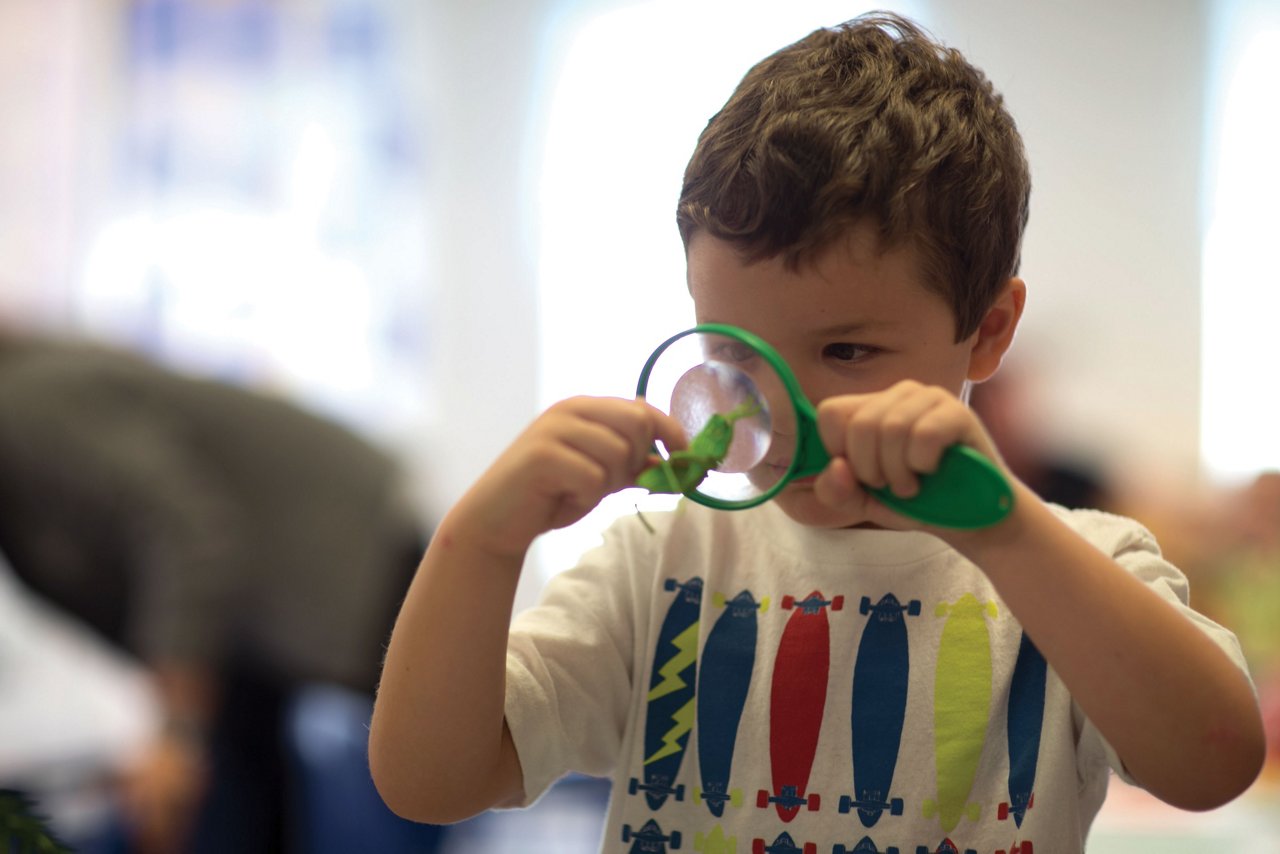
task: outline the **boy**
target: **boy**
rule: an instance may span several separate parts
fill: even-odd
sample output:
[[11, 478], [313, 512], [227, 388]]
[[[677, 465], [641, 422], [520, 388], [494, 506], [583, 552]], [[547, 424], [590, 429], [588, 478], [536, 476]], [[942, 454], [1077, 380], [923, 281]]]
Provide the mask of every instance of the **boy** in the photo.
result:
[[646, 526], [625, 518], [508, 631], [509, 607], [526, 549], [540, 533], [578, 520], [606, 494], [634, 482], [655, 439], [678, 448], [686, 439], [670, 417], [639, 401], [576, 398], [553, 406], [527, 429], [447, 515], [426, 555], [391, 638], [373, 723], [370, 764], [380, 791], [396, 812], [423, 820], [452, 822], [497, 805], [527, 804], [566, 770], [613, 775], [614, 791], [602, 848], [608, 851], [719, 850], [792, 851], [1079, 851], [1105, 792], [1109, 765], [1172, 804], [1195, 810], [1220, 805], [1245, 790], [1261, 767], [1262, 739], [1256, 701], [1233, 636], [1187, 608], [1185, 579], [1162, 559], [1148, 533], [1127, 519], [1048, 506], [1019, 483], [1011, 515], [978, 531], [931, 529], [897, 515], [870, 497], [863, 484], [910, 495], [953, 442], [999, 459], [982, 427], [962, 401], [967, 385], [991, 377], [1012, 340], [1026, 290], [1016, 273], [1030, 181], [1014, 123], [982, 74], [901, 18], [879, 14], [816, 33], [757, 64], [702, 134], [686, 173], [678, 214], [697, 320], [744, 326], [777, 347], [815, 404], [830, 466], [758, 508], [730, 514], [687, 504]]

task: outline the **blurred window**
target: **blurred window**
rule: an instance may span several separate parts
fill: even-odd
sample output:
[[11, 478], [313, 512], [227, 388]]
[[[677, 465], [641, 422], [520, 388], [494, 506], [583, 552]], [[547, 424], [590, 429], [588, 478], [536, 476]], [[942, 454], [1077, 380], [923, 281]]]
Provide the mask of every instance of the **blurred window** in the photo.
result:
[[422, 357], [426, 269], [424, 192], [416, 127], [401, 84], [415, 50], [411, 29], [396, 25], [397, 4], [386, 0], [321, 0], [304, 3], [273, 0], [131, 0], [123, 6], [121, 85], [107, 140], [111, 160], [107, 211], [102, 212], [73, 301], [82, 325], [173, 362], [234, 380], [275, 386], [345, 420], [383, 428], [410, 417], [423, 398]]
[[1280, 111], [1274, 108], [1280, 85], [1280, 4], [1255, 0], [1214, 3], [1216, 43], [1210, 72], [1207, 161], [1206, 215], [1203, 261], [1202, 332], [1202, 453], [1210, 475], [1235, 479], [1280, 466], [1280, 401], [1274, 377], [1280, 358], [1280, 269], [1275, 256], [1275, 245], [1280, 229], [1280, 162], [1276, 142], [1280, 137]]

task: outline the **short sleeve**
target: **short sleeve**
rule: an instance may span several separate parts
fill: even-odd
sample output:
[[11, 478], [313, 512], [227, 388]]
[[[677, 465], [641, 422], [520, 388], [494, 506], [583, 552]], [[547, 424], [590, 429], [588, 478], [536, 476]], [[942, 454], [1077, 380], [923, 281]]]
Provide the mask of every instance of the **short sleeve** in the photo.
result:
[[[1156, 539], [1145, 527], [1131, 520], [1098, 511], [1075, 511], [1068, 521], [1084, 536], [1113, 557], [1120, 566], [1144, 583], [1217, 644], [1237, 667], [1247, 673], [1247, 667], [1240, 644], [1232, 632], [1191, 608], [1189, 583], [1185, 575], [1162, 556]], [[1087, 718], [1077, 704], [1073, 706], [1073, 713], [1081, 738], [1080, 760], [1087, 763], [1089, 754], [1097, 755], [1101, 751], [1109, 767], [1128, 783], [1138, 785], [1125, 768], [1118, 754]]]
[[606, 535], [606, 544], [588, 553], [578, 566], [552, 578], [538, 604], [515, 617], [508, 645], [506, 717], [522, 767], [526, 805], [534, 801], [563, 774], [573, 771], [595, 776], [608, 776], [616, 763], [629, 710], [634, 664], [636, 609], [642, 607], [644, 586], [637, 583], [619, 537]]

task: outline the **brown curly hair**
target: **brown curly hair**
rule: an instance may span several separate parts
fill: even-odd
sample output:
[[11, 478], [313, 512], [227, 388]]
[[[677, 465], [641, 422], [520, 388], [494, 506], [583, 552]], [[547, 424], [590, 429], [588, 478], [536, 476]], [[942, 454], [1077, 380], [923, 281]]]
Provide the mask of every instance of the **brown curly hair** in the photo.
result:
[[958, 342], [974, 332], [1005, 281], [1016, 274], [1028, 211], [1031, 178], [1016, 125], [988, 79], [956, 50], [943, 46], [912, 22], [890, 13], [870, 13], [832, 28], [820, 29], [755, 65], [703, 131], [685, 173], [676, 219], [686, 248], [693, 233], [700, 230], [735, 244], [749, 262], [782, 256], [793, 269], [831, 245], [859, 221], [870, 219], [879, 225], [883, 247], [912, 244], [921, 258], [926, 285], [948, 300], [955, 316]]

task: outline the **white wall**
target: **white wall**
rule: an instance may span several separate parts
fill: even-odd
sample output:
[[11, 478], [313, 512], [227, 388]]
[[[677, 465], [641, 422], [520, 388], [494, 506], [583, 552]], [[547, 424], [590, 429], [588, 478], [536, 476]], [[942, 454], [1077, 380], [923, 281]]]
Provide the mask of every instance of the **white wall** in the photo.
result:
[[0, 3], [0, 163], [0, 316], [11, 314], [26, 321], [53, 322], [67, 311], [70, 290], [96, 175], [91, 165], [107, 155], [94, 132], [109, 94], [103, 69], [114, 62], [111, 19], [119, 13], [119, 0], [108, 0], [87, 4], [74, 0]]
[[541, 86], [539, 48], [551, 14], [551, 3], [541, 0], [507, 3], [502, 0], [463, 0], [420, 4], [418, 15], [428, 49], [422, 60], [422, 96], [427, 104], [427, 187], [436, 232], [427, 236], [435, 263], [433, 316], [423, 320], [432, 328], [431, 361], [440, 373], [434, 378], [436, 410], [411, 452], [425, 479], [426, 499], [437, 515], [450, 505], [535, 413], [536, 387], [535, 240], [532, 216], [535, 163], [531, 163]]
[[1028, 312], [1012, 358], [1029, 357], [1046, 384], [1044, 425], [1057, 442], [1095, 448], [1130, 475], [1185, 480], [1198, 475], [1200, 208], [1206, 9], [1198, 0], [1141, 0], [1026, 3], [1009, 0], [934, 0], [934, 30], [984, 68], [1004, 94], [1025, 138], [1033, 175], [1032, 211], [1024, 249], [1024, 275], [1029, 285]]

